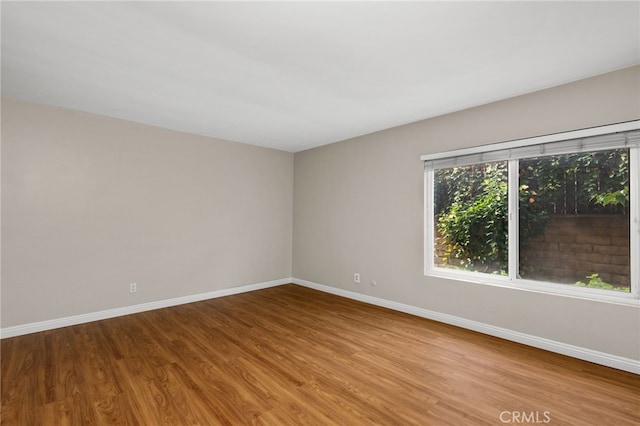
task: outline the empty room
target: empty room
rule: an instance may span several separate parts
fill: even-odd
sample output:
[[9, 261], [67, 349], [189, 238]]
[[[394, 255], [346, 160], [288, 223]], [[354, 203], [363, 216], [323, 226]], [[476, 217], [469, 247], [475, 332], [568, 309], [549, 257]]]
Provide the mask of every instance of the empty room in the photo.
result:
[[62, 2], [1, 1], [1, 147], [0, 424], [5, 425], [516, 425], [640, 425], [640, 2], [567, 2]]

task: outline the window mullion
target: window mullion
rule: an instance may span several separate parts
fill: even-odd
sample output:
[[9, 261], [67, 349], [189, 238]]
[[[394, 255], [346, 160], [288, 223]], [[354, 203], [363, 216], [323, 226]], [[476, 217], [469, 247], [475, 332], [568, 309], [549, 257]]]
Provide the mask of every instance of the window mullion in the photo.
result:
[[509, 213], [508, 232], [508, 274], [511, 281], [516, 280], [518, 275], [519, 259], [519, 204], [518, 175], [518, 159], [508, 161], [508, 209]]
[[640, 292], [640, 211], [640, 201], [638, 196], [640, 189], [640, 148], [631, 148], [629, 151], [629, 179], [630, 225], [630, 275], [631, 293], [637, 297]]

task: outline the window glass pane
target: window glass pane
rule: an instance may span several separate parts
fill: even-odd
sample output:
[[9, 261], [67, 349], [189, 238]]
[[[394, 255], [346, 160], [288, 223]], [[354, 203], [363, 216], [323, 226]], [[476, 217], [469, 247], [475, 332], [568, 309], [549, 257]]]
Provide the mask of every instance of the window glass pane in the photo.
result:
[[502, 161], [436, 170], [434, 173], [435, 229], [434, 265], [438, 267], [507, 275], [508, 257], [507, 245], [508, 239], [508, 185], [507, 162]]
[[629, 152], [626, 148], [605, 151], [534, 158], [519, 161], [519, 278], [630, 292], [630, 284]]

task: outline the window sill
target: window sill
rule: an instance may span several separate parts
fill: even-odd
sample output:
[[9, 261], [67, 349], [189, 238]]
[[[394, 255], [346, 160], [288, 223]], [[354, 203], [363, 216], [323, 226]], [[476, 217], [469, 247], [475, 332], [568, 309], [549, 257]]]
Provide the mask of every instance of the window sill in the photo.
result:
[[435, 277], [468, 282], [476, 284], [505, 288], [522, 291], [587, 300], [592, 301], [617, 304], [631, 306], [640, 306], [640, 301], [637, 294], [618, 292], [614, 291], [580, 287], [576, 287], [569, 284], [560, 284], [547, 282], [543, 282], [521, 279], [513, 280], [508, 277], [495, 275], [463, 271], [441, 268], [433, 268], [424, 275], [428, 277]]

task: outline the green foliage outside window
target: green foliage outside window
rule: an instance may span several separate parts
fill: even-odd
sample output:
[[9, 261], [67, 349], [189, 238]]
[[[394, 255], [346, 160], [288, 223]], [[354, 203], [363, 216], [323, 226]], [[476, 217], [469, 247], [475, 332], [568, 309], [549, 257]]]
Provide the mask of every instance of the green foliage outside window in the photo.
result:
[[589, 275], [585, 277], [589, 280], [587, 282], [579, 281], [575, 283], [576, 286], [602, 289], [618, 291], [628, 291], [628, 288], [622, 288], [619, 286], [615, 286], [606, 282], [601, 279], [597, 273]]
[[[435, 203], [436, 227], [445, 246], [445, 253], [440, 262], [460, 269], [506, 275], [508, 264], [508, 195], [507, 162], [495, 162], [435, 170]], [[519, 161], [519, 232], [520, 248], [525, 247], [530, 239], [543, 234], [550, 214], [625, 214], [629, 201], [628, 149], [618, 149], [584, 154], [573, 154], [534, 158]], [[593, 278], [589, 286], [595, 286]]]
[[499, 162], [459, 167], [436, 171], [436, 189], [437, 228], [446, 243], [445, 263], [453, 258], [462, 269], [503, 274], [507, 270], [508, 254], [507, 250], [508, 210], [508, 199], [507, 166], [506, 162]]

